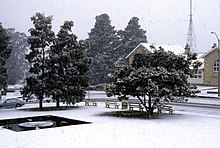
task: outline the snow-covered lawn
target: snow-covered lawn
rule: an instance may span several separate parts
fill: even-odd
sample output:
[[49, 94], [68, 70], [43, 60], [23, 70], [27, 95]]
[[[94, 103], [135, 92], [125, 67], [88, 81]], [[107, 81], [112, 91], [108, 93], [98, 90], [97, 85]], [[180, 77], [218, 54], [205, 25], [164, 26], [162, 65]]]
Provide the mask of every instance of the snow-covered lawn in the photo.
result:
[[[200, 91], [201, 92], [197, 94], [198, 96], [209, 97], [216, 97], [217, 99], [218, 96], [217, 91], [218, 93], [218, 88], [217, 87], [205, 86], [197, 86], [197, 87]], [[208, 92], [212, 92], [213, 93], [208, 93]]]
[[[124, 118], [104, 116], [99, 116], [99, 114], [116, 110], [118, 109], [110, 109], [104, 108], [104, 102], [98, 102], [98, 107], [89, 106], [85, 106], [84, 103], [79, 103], [77, 108], [71, 110], [55, 111], [46, 111], [42, 112], [11, 109], [0, 109], [0, 119], [4, 119], [22, 117], [40, 115], [53, 115], [92, 122], [92, 124], [75, 125], [71, 126], [44, 129], [32, 131], [15, 132], [0, 127], [0, 148], [61, 148], [59, 147], [68, 148], [106, 148], [135, 148], [133, 147], [142, 148], [175, 148], [217, 148], [220, 144], [220, 116], [216, 115], [194, 114], [175, 110], [174, 115], [164, 115], [157, 119], [144, 119]], [[38, 104], [27, 104], [22, 108], [38, 106]], [[43, 105], [54, 105], [53, 103], [45, 104]]]

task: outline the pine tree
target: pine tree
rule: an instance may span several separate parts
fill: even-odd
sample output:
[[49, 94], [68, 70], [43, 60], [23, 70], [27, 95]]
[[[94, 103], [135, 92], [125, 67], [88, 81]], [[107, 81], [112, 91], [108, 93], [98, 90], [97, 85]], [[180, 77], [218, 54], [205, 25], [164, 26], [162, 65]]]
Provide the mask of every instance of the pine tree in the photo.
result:
[[89, 38], [87, 40], [89, 43], [89, 48], [87, 51], [88, 56], [92, 57], [93, 62], [92, 62], [90, 74], [91, 76], [91, 83], [93, 84], [106, 83], [110, 81], [110, 76], [113, 71], [115, 67], [115, 62], [116, 62], [118, 58], [117, 54], [119, 38], [117, 37], [115, 27], [111, 26], [111, 21], [108, 15], [106, 14], [102, 14], [100, 15], [95, 17], [96, 21], [94, 27], [89, 34]]
[[1, 93], [2, 89], [6, 89], [7, 85], [7, 69], [5, 67], [6, 61], [7, 59], [10, 55], [11, 51], [11, 47], [9, 46], [10, 42], [9, 41], [10, 39], [6, 32], [7, 31], [3, 28], [1, 22], [0, 24], [0, 100], [1, 98]]
[[20, 81], [24, 80], [27, 74], [28, 64], [27, 60], [25, 58], [26, 52], [27, 54], [28, 48], [27, 37], [25, 33], [15, 32], [15, 29], [11, 28], [10, 29], [6, 29], [7, 33], [10, 38], [10, 42], [12, 49], [12, 51], [9, 58], [7, 59], [6, 64], [8, 76], [8, 84], [9, 84], [13, 85], [18, 83]]
[[28, 38], [28, 42], [30, 45], [30, 52], [26, 57], [26, 58], [31, 65], [29, 71], [32, 75], [26, 79], [27, 83], [26, 88], [25, 86], [24, 93], [25, 95], [30, 94], [35, 94], [39, 100], [39, 108], [43, 108], [42, 100], [46, 93], [47, 85], [45, 72], [47, 71], [48, 67], [48, 65], [46, 65], [46, 61], [48, 57], [48, 54], [51, 44], [54, 40], [54, 32], [50, 29], [52, 29], [52, 24], [51, 26], [52, 20], [52, 16], [47, 17], [40, 13], [36, 13], [32, 18], [31, 16], [31, 21], [33, 21], [34, 27], [34, 28], [29, 29], [30, 34], [31, 34]]
[[120, 37], [120, 41], [121, 45], [120, 50], [120, 54], [122, 58], [126, 57], [139, 43], [147, 43], [147, 40], [146, 31], [140, 28], [142, 27], [139, 24], [139, 18], [135, 17], [133, 17], [128, 23], [127, 27], [123, 30], [119, 30], [118, 33], [118, 34]]
[[47, 75], [48, 75], [48, 81], [49, 95], [53, 95], [52, 96], [55, 101], [56, 99], [57, 107], [59, 107], [59, 101], [61, 100], [65, 102], [74, 104], [81, 101], [85, 98], [85, 90], [88, 86], [88, 78], [86, 73], [89, 69], [90, 59], [85, 56], [85, 51], [86, 45], [84, 41], [77, 41], [77, 35], [73, 34], [71, 29], [73, 26], [73, 21], [65, 21], [57, 35], [53, 46], [52, 46], [48, 62], [49, 68]]

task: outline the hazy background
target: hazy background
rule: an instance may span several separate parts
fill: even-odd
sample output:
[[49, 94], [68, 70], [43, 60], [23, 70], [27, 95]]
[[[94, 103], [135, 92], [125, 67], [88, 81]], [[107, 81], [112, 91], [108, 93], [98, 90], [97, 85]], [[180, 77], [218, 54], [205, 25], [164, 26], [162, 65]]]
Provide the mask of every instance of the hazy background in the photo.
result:
[[[165, 44], [178, 44], [185, 47], [187, 36], [189, 20], [189, 6], [190, 0], [0, 0], [0, 22], [2, 22], [4, 28], [14, 28], [20, 32], [24, 32], [29, 35], [28, 31], [33, 25], [29, 18], [37, 12], [43, 12], [46, 16], [53, 15], [53, 29], [56, 33], [64, 20], [74, 20], [74, 26], [73, 31], [80, 39], [84, 39], [88, 37], [88, 33], [94, 26], [95, 20], [95, 16], [105, 13], [109, 15], [112, 22], [112, 26], [115, 26], [117, 30], [125, 28], [129, 20], [134, 16], [138, 17], [140, 20], [139, 22], [142, 28], [147, 31], [148, 43]], [[216, 37], [209, 32], [214, 31], [220, 36], [220, 0], [193, 0], [193, 14], [194, 32], [196, 36], [197, 51], [200, 52], [210, 50], [213, 43], [217, 41]]]

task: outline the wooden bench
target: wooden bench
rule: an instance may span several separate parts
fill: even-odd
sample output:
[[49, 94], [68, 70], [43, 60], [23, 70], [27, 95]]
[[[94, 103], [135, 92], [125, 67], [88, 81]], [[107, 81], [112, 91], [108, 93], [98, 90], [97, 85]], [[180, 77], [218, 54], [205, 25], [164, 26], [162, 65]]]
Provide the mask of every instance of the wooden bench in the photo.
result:
[[105, 100], [105, 106], [106, 108], [110, 108], [111, 106], [118, 109], [119, 107], [119, 105], [116, 100], [112, 101], [110, 100]]
[[85, 105], [88, 106], [92, 105], [93, 106], [97, 106], [97, 103], [95, 99], [85, 99], [84, 102], [85, 100]]
[[184, 96], [178, 97], [174, 97], [174, 95], [171, 99], [172, 102], [187, 102], [188, 100], [189, 99], [182, 97]]
[[144, 108], [142, 104], [138, 102], [128, 102], [129, 110], [131, 111], [135, 109], [133, 108], [137, 108], [140, 110], [138, 111], [143, 111]]
[[171, 114], [172, 114], [174, 110], [173, 110], [171, 105], [166, 105], [162, 104], [157, 106], [158, 112], [158, 114], [161, 114], [162, 112], [162, 110], [168, 111], [170, 115]]

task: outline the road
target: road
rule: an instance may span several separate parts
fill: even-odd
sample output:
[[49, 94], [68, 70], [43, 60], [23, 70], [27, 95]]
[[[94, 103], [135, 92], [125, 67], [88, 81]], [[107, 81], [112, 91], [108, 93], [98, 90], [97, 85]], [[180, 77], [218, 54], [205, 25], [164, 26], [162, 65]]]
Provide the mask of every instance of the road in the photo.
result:
[[203, 114], [212, 115], [216, 115], [220, 116], [220, 109], [214, 108], [199, 107], [189, 106], [173, 105], [174, 110], [177, 111], [185, 112], [196, 113]]
[[[220, 99], [218, 99], [210, 97], [211, 98], [188, 98], [188, 101], [183, 103], [180, 103], [172, 102], [173, 107], [175, 111], [189, 112], [194, 113], [199, 113], [211, 115], [220, 115]], [[107, 94], [103, 91], [91, 91], [87, 93], [86, 98], [95, 99], [98, 101], [103, 101], [107, 99], [117, 99], [117, 96], [110, 97], [110, 98], [105, 95]], [[10, 93], [6, 96], [4, 97], [8, 97], [15, 96], [13, 97], [20, 96], [21, 95], [17, 92], [13, 93]], [[135, 98], [130, 98], [133, 99]]]
[[182, 103], [172, 103], [173, 105], [174, 110], [179, 111], [195, 113], [198, 113], [212, 115], [220, 115], [220, 99], [212, 98], [187, 98], [190, 99], [186, 102]]

